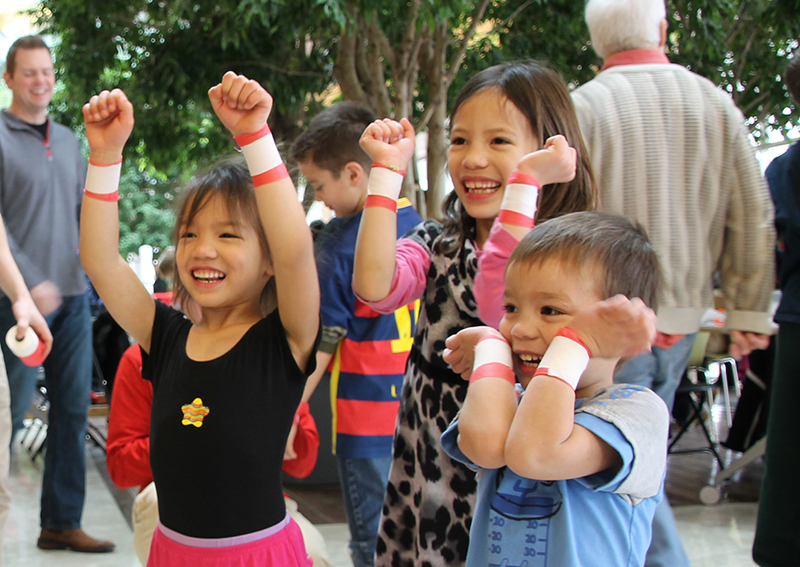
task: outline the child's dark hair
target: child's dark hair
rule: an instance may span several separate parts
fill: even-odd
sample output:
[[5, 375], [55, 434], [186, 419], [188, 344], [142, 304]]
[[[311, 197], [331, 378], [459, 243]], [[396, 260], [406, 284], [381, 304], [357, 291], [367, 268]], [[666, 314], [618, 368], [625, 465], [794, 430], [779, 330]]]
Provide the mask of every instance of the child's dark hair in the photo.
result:
[[[181, 232], [209, 202], [214, 197], [220, 197], [234, 218], [242, 219], [242, 224], [250, 225], [256, 232], [262, 252], [268, 260], [270, 256], [268, 244], [259, 214], [251, 175], [243, 158], [237, 157], [223, 160], [214, 165], [204, 173], [195, 177], [182, 191], [182, 200], [177, 213], [174, 240], [179, 249]], [[262, 293], [261, 300], [262, 312], [265, 316], [277, 306], [277, 295], [274, 278], [270, 278]], [[174, 282], [175, 298], [178, 303], [186, 308], [191, 298], [180, 280], [179, 270], [175, 271]]]
[[[463, 104], [473, 96], [489, 89], [495, 89], [508, 98], [527, 119], [539, 143], [543, 145], [548, 138], [558, 134], [564, 135], [568, 142], [577, 152], [576, 178], [568, 183], [551, 184], [541, 189], [536, 218], [538, 222], [566, 213], [596, 209], [596, 199], [592, 169], [583, 140], [572, 100], [566, 84], [557, 72], [531, 60], [523, 60], [494, 66], [477, 73], [462, 88], [453, 105], [450, 115], [450, 124]], [[445, 217], [445, 232], [452, 236], [458, 235], [459, 244], [467, 238], [473, 237], [476, 224], [475, 219], [469, 216], [453, 190], [442, 204]]]
[[518, 243], [509, 260], [508, 267], [518, 262], [526, 264], [541, 263], [554, 258], [567, 262], [576, 267], [595, 265], [601, 269], [604, 279], [599, 283], [599, 295], [607, 299], [619, 293], [629, 298], [638, 297], [650, 308], [657, 310], [662, 283], [662, 274], [657, 254], [642, 227], [618, 215], [594, 211], [567, 214], [544, 222], [537, 226]]
[[316, 166], [330, 171], [337, 179], [347, 163], [354, 161], [360, 164], [367, 173], [370, 169], [372, 161], [360, 146], [359, 141], [366, 127], [376, 119], [369, 108], [351, 101], [342, 101], [320, 112], [311, 122], [308, 127], [293, 143], [289, 151], [290, 159], [297, 162], [310, 160]]

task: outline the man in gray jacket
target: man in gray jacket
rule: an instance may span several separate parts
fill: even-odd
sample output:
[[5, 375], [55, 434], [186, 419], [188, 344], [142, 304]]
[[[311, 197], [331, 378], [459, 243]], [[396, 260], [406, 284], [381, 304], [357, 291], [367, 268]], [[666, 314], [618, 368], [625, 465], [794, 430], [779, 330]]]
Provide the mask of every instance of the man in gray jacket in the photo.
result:
[[[588, 0], [585, 14], [595, 51], [605, 60], [599, 75], [573, 92], [573, 100], [595, 173], [602, 208], [643, 224], [657, 252], [665, 275], [665, 294], [658, 312], [659, 338], [652, 350], [625, 363], [614, 378], [619, 382], [636, 383], [653, 389], [671, 408], [704, 312], [713, 305], [712, 274], [718, 270], [732, 343], [732, 355], [747, 354], [753, 347], [764, 348], [774, 328], [768, 310], [774, 283], [773, 252], [774, 237], [772, 204], [745, 127], [743, 116], [727, 94], [708, 80], [668, 61], [665, 51], [667, 21], [664, 0]], [[689, 565], [666, 498], [657, 509], [646, 566], [682, 567]]]
[[[50, 404], [41, 501], [41, 533], [36, 545], [43, 549], [69, 549], [85, 552], [113, 551], [114, 543], [93, 538], [80, 529], [85, 495], [85, 430], [90, 396], [92, 365], [92, 330], [87, 291], [87, 281], [78, 256], [79, 228], [79, 208], [85, 176], [85, 162], [81, 155], [78, 142], [71, 130], [49, 118], [47, 112], [55, 82], [54, 69], [49, 49], [38, 36], [26, 36], [15, 41], [8, 53], [4, 79], [12, 94], [11, 106], [0, 113], [0, 211], [6, 222], [10, 247], [36, 305], [46, 317], [54, 338], [52, 352], [44, 362], [45, 380]], [[24, 365], [2, 342], [11, 393], [13, 434], [21, 428], [37, 382], [38, 370]], [[0, 295], [0, 334], [4, 335], [15, 322], [9, 298]]]

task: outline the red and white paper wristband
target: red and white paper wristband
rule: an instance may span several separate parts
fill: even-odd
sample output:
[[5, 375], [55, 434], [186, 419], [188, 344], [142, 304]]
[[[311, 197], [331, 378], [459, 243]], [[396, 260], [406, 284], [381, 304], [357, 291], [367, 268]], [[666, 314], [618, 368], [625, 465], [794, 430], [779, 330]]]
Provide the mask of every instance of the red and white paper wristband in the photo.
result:
[[369, 176], [367, 198], [365, 204], [365, 208], [374, 207], [379, 207], [386, 208], [395, 212], [397, 211], [397, 203], [402, 187], [403, 179], [406, 174], [405, 170], [398, 169], [383, 165], [376, 162], [372, 164]]
[[233, 137], [240, 147], [244, 156], [253, 179], [254, 186], [258, 187], [289, 177], [288, 171], [285, 166], [275, 143], [274, 138], [267, 124], [260, 131], [250, 134], [243, 134]]
[[118, 191], [121, 170], [122, 158], [118, 162], [113, 164], [97, 164], [89, 160], [88, 165], [84, 193], [86, 196], [97, 200], [115, 202], [120, 199]]
[[492, 377], [504, 379], [513, 385], [517, 384], [513, 369], [512, 352], [509, 344], [503, 337], [496, 335], [486, 335], [477, 342], [474, 353], [473, 370], [469, 381], [470, 385], [475, 381], [483, 378]]
[[569, 328], [565, 327], [558, 331], [542, 358], [533, 377], [544, 375], [558, 379], [569, 385], [575, 391], [581, 377], [587, 366], [592, 356], [591, 352], [579, 335]]
[[533, 228], [535, 214], [537, 209], [540, 184], [535, 177], [515, 170], [509, 176], [498, 216], [499, 220], [504, 223], [527, 228]]

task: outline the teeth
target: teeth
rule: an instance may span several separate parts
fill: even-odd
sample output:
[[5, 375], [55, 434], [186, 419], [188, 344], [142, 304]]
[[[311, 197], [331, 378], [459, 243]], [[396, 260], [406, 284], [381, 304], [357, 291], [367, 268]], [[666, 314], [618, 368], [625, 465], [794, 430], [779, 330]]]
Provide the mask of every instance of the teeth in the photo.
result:
[[494, 192], [501, 186], [498, 183], [490, 181], [471, 181], [464, 183], [466, 189], [473, 193], [486, 193], [486, 194]]
[[529, 364], [537, 363], [537, 364], [541, 361], [541, 357], [533, 356], [535, 355], [525, 354], [518, 354], [519, 359], [523, 362]]
[[225, 274], [217, 271], [211, 270], [196, 270], [191, 273], [195, 279], [200, 280], [204, 282], [211, 282], [220, 280], [225, 278]]

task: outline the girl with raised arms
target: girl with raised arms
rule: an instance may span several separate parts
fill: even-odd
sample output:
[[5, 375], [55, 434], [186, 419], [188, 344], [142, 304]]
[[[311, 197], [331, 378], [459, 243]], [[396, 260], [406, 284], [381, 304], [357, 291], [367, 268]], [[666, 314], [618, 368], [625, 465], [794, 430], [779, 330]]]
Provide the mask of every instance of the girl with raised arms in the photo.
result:
[[177, 288], [181, 305], [196, 315], [191, 322], [182, 313], [152, 299], [118, 251], [118, 182], [123, 147], [134, 126], [133, 106], [119, 89], [93, 96], [83, 110], [91, 153], [81, 220], [81, 260], [110, 313], [145, 351], [143, 376], [154, 384], [151, 424], [151, 465], [159, 496], [159, 522], [148, 561], [148, 566], [310, 566], [299, 529], [286, 513], [280, 477], [285, 445], [308, 373], [313, 371], [319, 324], [319, 292], [311, 238], [302, 207], [266, 124], [273, 98], [256, 82], [229, 71], [208, 93], [214, 111], [242, 148], [247, 165], [235, 161], [223, 162], [190, 183], [178, 213], [176, 232]]

